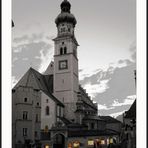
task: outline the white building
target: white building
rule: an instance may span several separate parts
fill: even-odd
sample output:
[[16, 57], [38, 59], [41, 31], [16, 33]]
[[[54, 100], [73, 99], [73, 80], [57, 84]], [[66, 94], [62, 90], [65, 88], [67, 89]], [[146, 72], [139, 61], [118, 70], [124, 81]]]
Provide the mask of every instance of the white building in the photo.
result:
[[[13, 148], [17, 148], [17, 146], [20, 148], [24, 146], [24, 143], [30, 143], [36, 147], [38, 142], [42, 143], [42, 147], [51, 147], [55, 148], [58, 147], [62, 148], [74, 146], [81, 147], [93, 146], [94, 141], [99, 139], [103, 141], [102, 144], [106, 144], [109, 139], [113, 136], [117, 137], [118, 133], [110, 131], [106, 131], [106, 126], [105, 121], [101, 119], [98, 115], [97, 104], [94, 104], [84, 89], [79, 85], [78, 66], [78, 56], [77, 58], [78, 50], [78, 43], [74, 34], [75, 30], [75, 26], [77, 22], [75, 16], [70, 12], [71, 4], [66, 0], [61, 3], [61, 13], [57, 17], [55, 21], [57, 28], [57, 37], [53, 40], [55, 45], [54, 56], [54, 61], [51, 62], [48, 67], [44, 74], [41, 74], [32, 68], [29, 69], [26, 73], [20, 80], [13, 89], [12, 93], [13, 105]], [[87, 138], [83, 139], [84, 135]], [[77, 140], [81, 138], [81, 141]]]

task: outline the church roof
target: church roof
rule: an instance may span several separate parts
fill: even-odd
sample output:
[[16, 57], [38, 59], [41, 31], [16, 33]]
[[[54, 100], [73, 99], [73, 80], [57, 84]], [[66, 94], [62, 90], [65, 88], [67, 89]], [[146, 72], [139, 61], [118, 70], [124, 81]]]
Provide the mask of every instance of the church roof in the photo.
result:
[[20, 80], [14, 87], [13, 90], [20, 86], [30, 87], [34, 87], [32, 88], [36, 90], [41, 90], [48, 96], [52, 99], [59, 105], [64, 106], [64, 104], [58, 100], [55, 96], [52, 95], [53, 91], [53, 75], [43, 75], [34, 69], [32, 68], [30, 68]]
[[108, 123], [122, 123], [120, 121], [110, 116], [99, 116], [99, 117]]
[[70, 13], [71, 5], [67, 0], [64, 0], [61, 4], [61, 12], [57, 17], [55, 20], [56, 25], [58, 26], [60, 23], [67, 22], [71, 23], [75, 26], [77, 22], [76, 19], [73, 14]]
[[135, 119], [136, 117], [136, 99], [133, 104], [131, 106], [129, 110], [127, 111], [125, 116], [124, 117], [124, 118], [128, 118]]

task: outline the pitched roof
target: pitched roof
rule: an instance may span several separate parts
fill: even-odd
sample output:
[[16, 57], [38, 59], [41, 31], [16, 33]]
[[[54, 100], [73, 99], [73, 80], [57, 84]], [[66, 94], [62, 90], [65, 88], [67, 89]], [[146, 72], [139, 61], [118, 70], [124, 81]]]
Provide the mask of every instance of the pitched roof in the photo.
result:
[[83, 120], [96, 120], [103, 121], [105, 120], [99, 117], [101, 116], [90, 115], [88, 115], [84, 117]]
[[124, 118], [128, 118], [135, 119], [136, 117], [136, 98], [134, 102], [131, 106], [130, 108], [126, 113], [125, 111], [126, 116], [125, 114]]
[[110, 116], [101, 116], [99, 117], [108, 123], [122, 123], [120, 121]]
[[52, 99], [59, 105], [64, 106], [64, 104], [58, 100], [55, 96], [52, 95], [53, 89], [53, 75], [43, 75], [34, 69], [32, 68], [30, 68], [20, 80], [14, 87], [13, 90], [18, 87], [21, 86], [32, 87], [37, 90], [41, 90], [48, 96]]

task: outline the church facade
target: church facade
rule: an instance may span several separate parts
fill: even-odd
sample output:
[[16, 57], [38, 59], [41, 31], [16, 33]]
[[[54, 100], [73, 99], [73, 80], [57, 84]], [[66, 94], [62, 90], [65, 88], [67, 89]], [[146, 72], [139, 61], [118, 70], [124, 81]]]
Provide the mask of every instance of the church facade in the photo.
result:
[[[19, 81], [12, 90], [12, 138], [13, 148], [33, 147], [52, 148], [58, 148], [56, 147], [65, 148], [80, 148], [94, 147], [95, 144], [100, 144], [105, 147], [115, 138], [118, 142], [119, 138], [120, 131], [113, 130], [106, 128], [107, 122], [105, 119], [98, 115], [97, 104], [93, 102], [86, 92], [79, 83], [78, 66], [78, 43], [75, 36], [75, 27], [77, 22], [75, 16], [70, 12], [71, 4], [66, 0], [61, 3], [61, 13], [56, 17], [55, 21], [57, 28], [57, 37], [53, 39], [55, 47], [54, 52], [54, 62], [52, 60], [44, 74], [39, 73], [39, 72], [32, 68], [29, 69]], [[113, 122], [116, 124], [121, 125], [119, 122]]]

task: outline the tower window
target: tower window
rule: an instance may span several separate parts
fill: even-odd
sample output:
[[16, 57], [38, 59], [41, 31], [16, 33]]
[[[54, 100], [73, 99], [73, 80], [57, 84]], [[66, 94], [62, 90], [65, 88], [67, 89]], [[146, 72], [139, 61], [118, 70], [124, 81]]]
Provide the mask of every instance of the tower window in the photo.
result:
[[67, 54], [67, 49], [68, 48], [64, 47], [64, 54]]
[[64, 54], [63, 53], [63, 48], [61, 46], [60, 51], [60, 55]]
[[27, 128], [23, 128], [23, 136], [27, 136], [28, 129]]
[[37, 102], [37, 106], [39, 106], [39, 102]]
[[45, 110], [45, 114], [48, 115], [49, 115], [49, 106], [46, 106]]
[[27, 120], [28, 118], [28, 112], [27, 111], [23, 111], [23, 120]]
[[36, 122], [40, 121], [39, 120], [39, 116], [40, 115], [36, 114]]
[[68, 28], [69, 33], [70, 32], [70, 28]]
[[64, 42], [62, 42], [62, 45], [64, 45]]
[[24, 98], [24, 102], [27, 102], [28, 99], [26, 98]]

